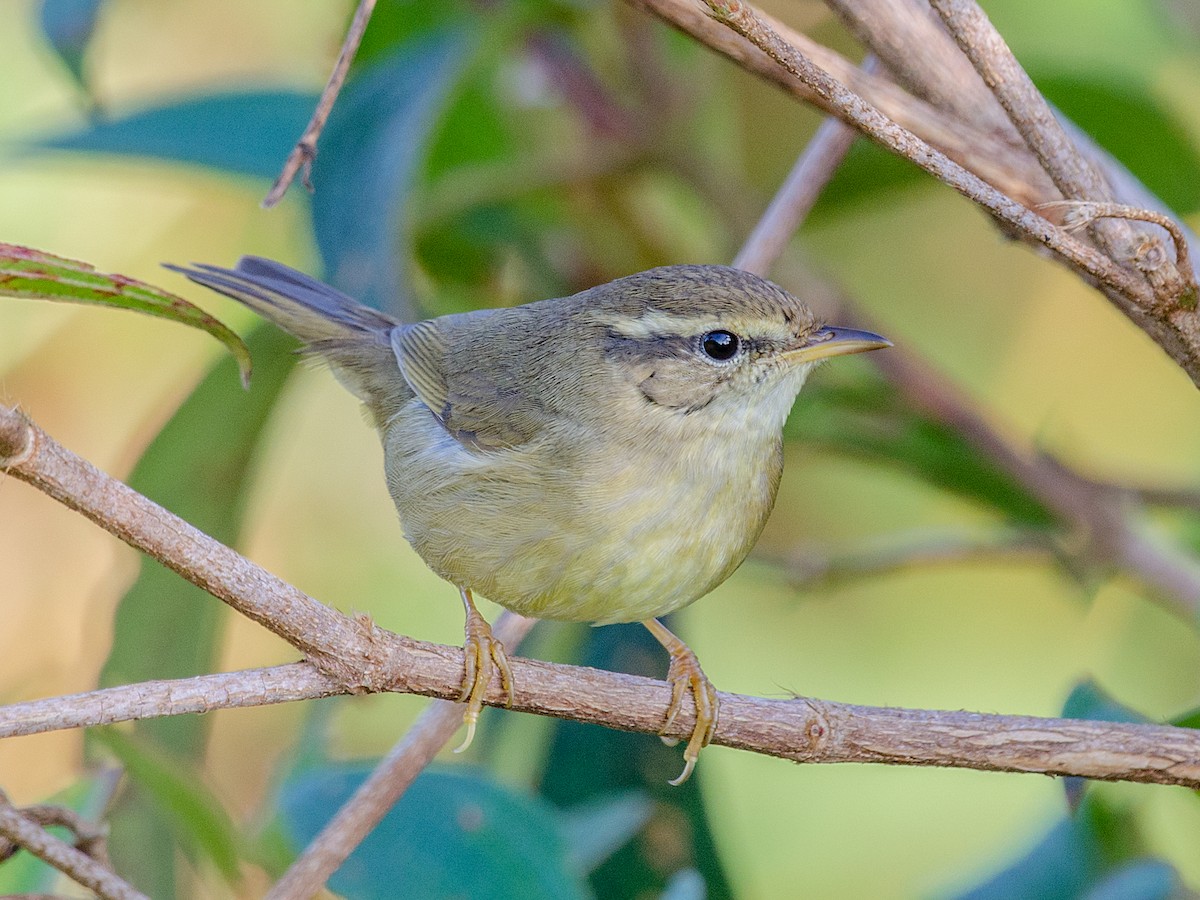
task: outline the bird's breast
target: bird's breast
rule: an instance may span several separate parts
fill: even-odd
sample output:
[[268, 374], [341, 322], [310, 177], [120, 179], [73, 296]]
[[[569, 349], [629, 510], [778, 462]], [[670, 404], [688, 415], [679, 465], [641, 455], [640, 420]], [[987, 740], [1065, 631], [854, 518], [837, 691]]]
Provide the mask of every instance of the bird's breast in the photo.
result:
[[543, 437], [513, 449], [482, 452], [460, 445], [416, 402], [400, 414], [384, 436], [389, 487], [411, 544], [437, 574], [527, 616], [599, 623], [635, 621], [663, 614], [692, 602], [725, 580], [743, 560], [758, 537], [774, 502], [782, 461], [778, 429], [718, 431], [681, 425], [682, 434], [658, 428], [644, 435], [615, 431], [548, 430]]

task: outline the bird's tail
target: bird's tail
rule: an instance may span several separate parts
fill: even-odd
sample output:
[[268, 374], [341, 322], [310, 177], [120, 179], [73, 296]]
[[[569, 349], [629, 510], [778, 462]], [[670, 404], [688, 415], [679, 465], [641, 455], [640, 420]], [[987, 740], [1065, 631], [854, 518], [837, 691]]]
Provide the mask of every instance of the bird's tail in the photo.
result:
[[328, 362], [339, 380], [367, 406], [377, 427], [382, 427], [412, 395], [402, 375], [390, 343], [390, 331], [400, 324], [396, 319], [361, 304], [341, 292], [288, 266], [261, 257], [243, 256], [233, 270], [200, 263], [191, 267], [164, 264], [166, 268], [183, 274], [190, 280], [241, 302], [303, 342], [305, 351]]

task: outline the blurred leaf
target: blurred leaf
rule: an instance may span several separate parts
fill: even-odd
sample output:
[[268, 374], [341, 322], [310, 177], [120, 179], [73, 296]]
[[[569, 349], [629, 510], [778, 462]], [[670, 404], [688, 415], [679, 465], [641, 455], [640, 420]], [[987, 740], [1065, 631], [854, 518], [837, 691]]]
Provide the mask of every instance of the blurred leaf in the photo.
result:
[[1196, 708], [1171, 719], [1169, 723], [1178, 727], [1191, 728], [1193, 729], [1200, 728], [1200, 708]]
[[[353, 900], [396, 897], [401, 885], [405, 897], [522, 898], [564, 900], [587, 897], [587, 890], [571, 865], [568, 850], [553, 810], [534, 798], [519, 794], [475, 772], [431, 769], [421, 774], [391, 811], [330, 880], [330, 889]], [[305, 772], [286, 781], [279, 796], [279, 822], [296, 852], [308, 843], [370, 773], [370, 765], [345, 765]]]
[[881, 376], [870, 370], [850, 380], [844, 375], [826, 377], [806, 388], [804, 402], [795, 405], [785, 435], [836, 451], [899, 465], [931, 484], [995, 509], [1014, 522], [1037, 526], [1053, 525], [1055, 519], [1032, 495], [975, 450], [960, 433], [913, 410]]
[[[240, 533], [253, 458], [267, 418], [295, 362], [294, 340], [266, 323], [251, 333], [247, 344], [259, 362], [257, 376], [249, 393], [237, 389], [232, 362], [224, 359], [211, 370], [148, 447], [131, 476], [129, 484], [216, 539], [232, 546]], [[213, 671], [218, 661], [220, 636], [227, 610], [218, 600], [147, 557], [142, 559], [140, 575], [116, 609], [112, 648], [100, 677], [101, 685], [126, 684], [155, 679], [180, 678]], [[171, 835], [152, 802], [141, 796], [135, 783], [112, 814], [110, 848], [117, 869], [154, 897], [173, 895], [174, 853]], [[204, 756], [206, 719], [190, 715], [138, 722], [134, 731], [178, 758], [198, 760]]]
[[[62, 887], [61, 880], [65, 878], [60, 871], [27, 852], [20, 852], [0, 864], [0, 897], [22, 894], [52, 894]], [[90, 822], [97, 822], [111, 798], [120, 775], [114, 770], [85, 777], [42, 802], [46, 805], [62, 806], [73, 810]], [[69, 832], [56, 827], [49, 830], [64, 840], [70, 840]]]
[[648, 821], [653, 807], [644, 792], [628, 791], [613, 797], [596, 800], [563, 813], [563, 829], [573, 863], [580, 871], [590, 872], [628, 842]]
[[406, 194], [426, 146], [435, 118], [467, 55], [467, 41], [460, 33], [419, 37], [351, 79], [343, 91], [324, 131], [311, 176], [316, 189], [311, 206], [314, 233], [330, 282], [367, 304], [409, 318], [414, 318], [407, 278], [407, 253], [402, 250], [401, 218]]
[[[549, 756], [540, 782], [542, 795], [560, 807], [573, 809], [611, 797], [614, 791], [631, 790], [650, 801], [650, 820], [642, 830], [643, 838], [626, 843], [588, 875], [595, 895], [610, 900], [656, 896], [665, 891], [678, 872], [695, 871], [710, 900], [733, 896], [708, 822], [699, 787], [706, 775], [703, 758], [691, 780], [676, 788], [666, 782], [678, 775], [683, 763], [680, 746], [668, 747], [653, 736], [628, 733], [575, 722], [556, 721]], [[590, 667], [662, 678], [669, 662], [666, 653], [642, 625], [632, 624], [586, 629], [586, 643], [578, 663]]]
[[1167, 900], [1186, 896], [1182, 891], [1179, 876], [1173, 867], [1159, 859], [1139, 859], [1119, 868], [1104, 878], [1086, 894], [1084, 900]]
[[1064, 704], [1061, 717], [1073, 719], [1133, 723], [1146, 723], [1152, 720], [1121, 704], [1091, 680], [1080, 683], [1073, 689]]
[[422, 36], [465, 27], [478, 20], [482, 10], [462, 0], [443, 0], [437, 3], [414, 3], [410, 0], [381, 0], [376, 6], [353, 63], [352, 74], [390, 56], [401, 47]]
[[240, 837], [232, 820], [222, 805], [204, 785], [201, 770], [185, 759], [166, 753], [134, 735], [128, 735], [115, 728], [102, 728], [91, 731], [92, 737], [114, 755], [125, 768], [129, 776], [152, 800], [181, 847], [194, 864], [211, 862], [232, 886], [239, 880], [239, 853]]
[[203, 330], [223, 342], [237, 360], [243, 383], [248, 385], [251, 367], [249, 351], [241, 338], [212, 316], [183, 299], [160, 289], [128, 277], [97, 272], [91, 265], [20, 246], [0, 243], [0, 294], [16, 297], [109, 306], [138, 311]]
[[94, 123], [81, 131], [39, 140], [35, 146], [55, 149], [149, 157], [199, 165], [227, 172], [262, 178], [274, 178], [311, 115], [317, 98], [307, 93], [284, 91], [218, 93], [187, 99]]
[[91, 100], [91, 91], [84, 73], [84, 58], [94, 31], [103, 0], [42, 0], [39, 11], [39, 25], [48, 42], [70, 73], [84, 95]]
[[1039, 88], [1054, 105], [1122, 162], [1156, 195], [1178, 213], [1186, 213], [1200, 207], [1200, 157], [1187, 130], [1152, 96], [1152, 86], [1067, 73], [1033, 71], [1032, 75]]
[[1103, 885], [1118, 866], [1140, 855], [1141, 849], [1134, 822], [1129, 816], [1109, 807], [1093, 793], [1086, 798], [1076, 814], [1057, 823], [1028, 853], [1006, 869], [977, 887], [959, 895], [959, 900], [1006, 900], [1017, 897], [1027, 900], [1078, 900]]

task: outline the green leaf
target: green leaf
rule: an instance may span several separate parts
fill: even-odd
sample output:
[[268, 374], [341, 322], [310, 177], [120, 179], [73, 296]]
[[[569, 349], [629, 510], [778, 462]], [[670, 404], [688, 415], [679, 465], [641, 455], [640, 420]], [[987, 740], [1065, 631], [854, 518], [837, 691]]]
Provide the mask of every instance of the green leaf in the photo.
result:
[[979, 886], [960, 895], [958, 900], [1006, 900], [1017, 896], [1025, 900], [1072, 900], [1093, 895], [1089, 891], [1102, 888], [1120, 866], [1142, 854], [1133, 819], [1105, 805], [1095, 794], [1090, 794], [1076, 814], [1057, 823], [1023, 857]]
[[189, 761], [167, 753], [134, 735], [128, 735], [117, 728], [102, 728], [91, 731], [93, 738], [116, 757], [133, 781], [152, 799], [183, 850], [194, 863], [211, 862], [232, 886], [239, 880], [239, 847], [241, 840], [233, 821], [215, 795], [204, 786], [202, 772]]
[[94, 122], [83, 130], [39, 140], [34, 147], [156, 158], [198, 165], [236, 174], [273, 179], [311, 116], [317, 97], [307, 93], [283, 91], [218, 93], [186, 99], [136, 112], [122, 117]]
[[[476, 772], [433, 768], [421, 774], [397, 804], [331, 879], [328, 886], [337, 893], [358, 900], [395, 897], [401, 886], [404, 897], [523, 898], [527, 900], [585, 898], [588, 892], [573, 865], [554, 810], [535, 798], [518, 793]], [[306, 845], [369, 774], [372, 766], [357, 764], [305, 771], [284, 783], [279, 799], [278, 824], [296, 852]]]
[[1153, 96], [1151, 86], [1113, 78], [1091, 77], [1070, 73], [1034, 71], [1033, 76], [1039, 88], [1052, 103], [1124, 164], [1156, 195], [1176, 212], [1185, 213], [1200, 207], [1200, 157], [1186, 127], [1174, 118]]
[[[294, 340], [266, 323], [250, 334], [247, 345], [259, 361], [257, 376], [249, 392], [237, 388], [232, 361], [223, 359], [210, 371], [149, 446], [131, 476], [129, 484], [223, 543], [234, 545], [241, 530], [255, 453], [271, 409], [295, 363]], [[219, 659], [221, 633], [228, 611], [219, 601], [150, 558], [143, 558], [139, 576], [116, 610], [112, 648], [100, 677], [101, 685], [129, 684], [152, 679], [180, 678], [213, 671]], [[174, 894], [174, 850], [172, 835], [154, 804], [134, 785], [111, 816], [110, 849], [117, 869], [154, 897]], [[206, 719], [190, 715], [138, 722], [135, 732], [176, 757], [197, 761], [204, 758]]]
[[324, 131], [311, 174], [315, 189], [311, 206], [314, 235], [330, 282], [366, 304], [412, 319], [413, 313], [401, 225], [404, 200], [441, 106], [466, 57], [467, 43], [461, 34], [446, 33], [416, 38], [387, 58], [360, 72], [344, 89]]
[[836, 451], [901, 466], [928, 483], [996, 509], [1013, 522], [1044, 527], [1056, 521], [1040, 502], [967, 442], [961, 433], [913, 409], [878, 373], [863, 367], [856, 376], [846, 376], [844, 366], [841, 374], [831, 374], [806, 388], [803, 402], [796, 405], [785, 432], [788, 436]]
[[243, 384], [248, 384], [251, 370], [250, 354], [242, 339], [219, 321], [184, 299], [160, 289], [128, 277], [97, 272], [91, 265], [21, 246], [0, 243], [0, 294], [16, 297], [108, 306], [133, 310], [174, 321], [205, 331], [224, 343], [238, 362]]

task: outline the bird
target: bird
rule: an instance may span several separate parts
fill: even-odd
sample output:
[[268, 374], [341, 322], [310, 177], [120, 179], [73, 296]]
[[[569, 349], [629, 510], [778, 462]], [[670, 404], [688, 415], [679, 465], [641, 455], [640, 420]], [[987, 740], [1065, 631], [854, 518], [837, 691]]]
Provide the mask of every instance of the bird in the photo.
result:
[[604, 624], [642, 622], [670, 655], [668, 678], [672, 691], [660, 735], [670, 731], [690, 692], [696, 718], [676, 785], [687, 779], [718, 725], [719, 698], [690, 647], [659, 620], [707, 594], [729, 577], [752, 550], [774, 505], [783, 467], [782, 425], [812, 368], [823, 359], [891, 346], [876, 333], [822, 324], [805, 302], [758, 275], [718, 265], [671, 265], [635, 273], [569, 296], [504, 308], [487, 308], [405, 324], [297, 270], [262, 257], [244, 256], [233, 269], [204, 264], [166, 267], [244, 304], [300, 340], [303, 353], [320, 359], [363, 405], [383, 444], [385, 481], [407, 539], [427, 566], [458, 589], [465, 611], [463, 701], [466, 736], [459, 751], [470, 745], [489, 684], [496, 674], [511, 706], [514, 682], [505, 650], [474, 603], [476, 593], [526, 617]]

